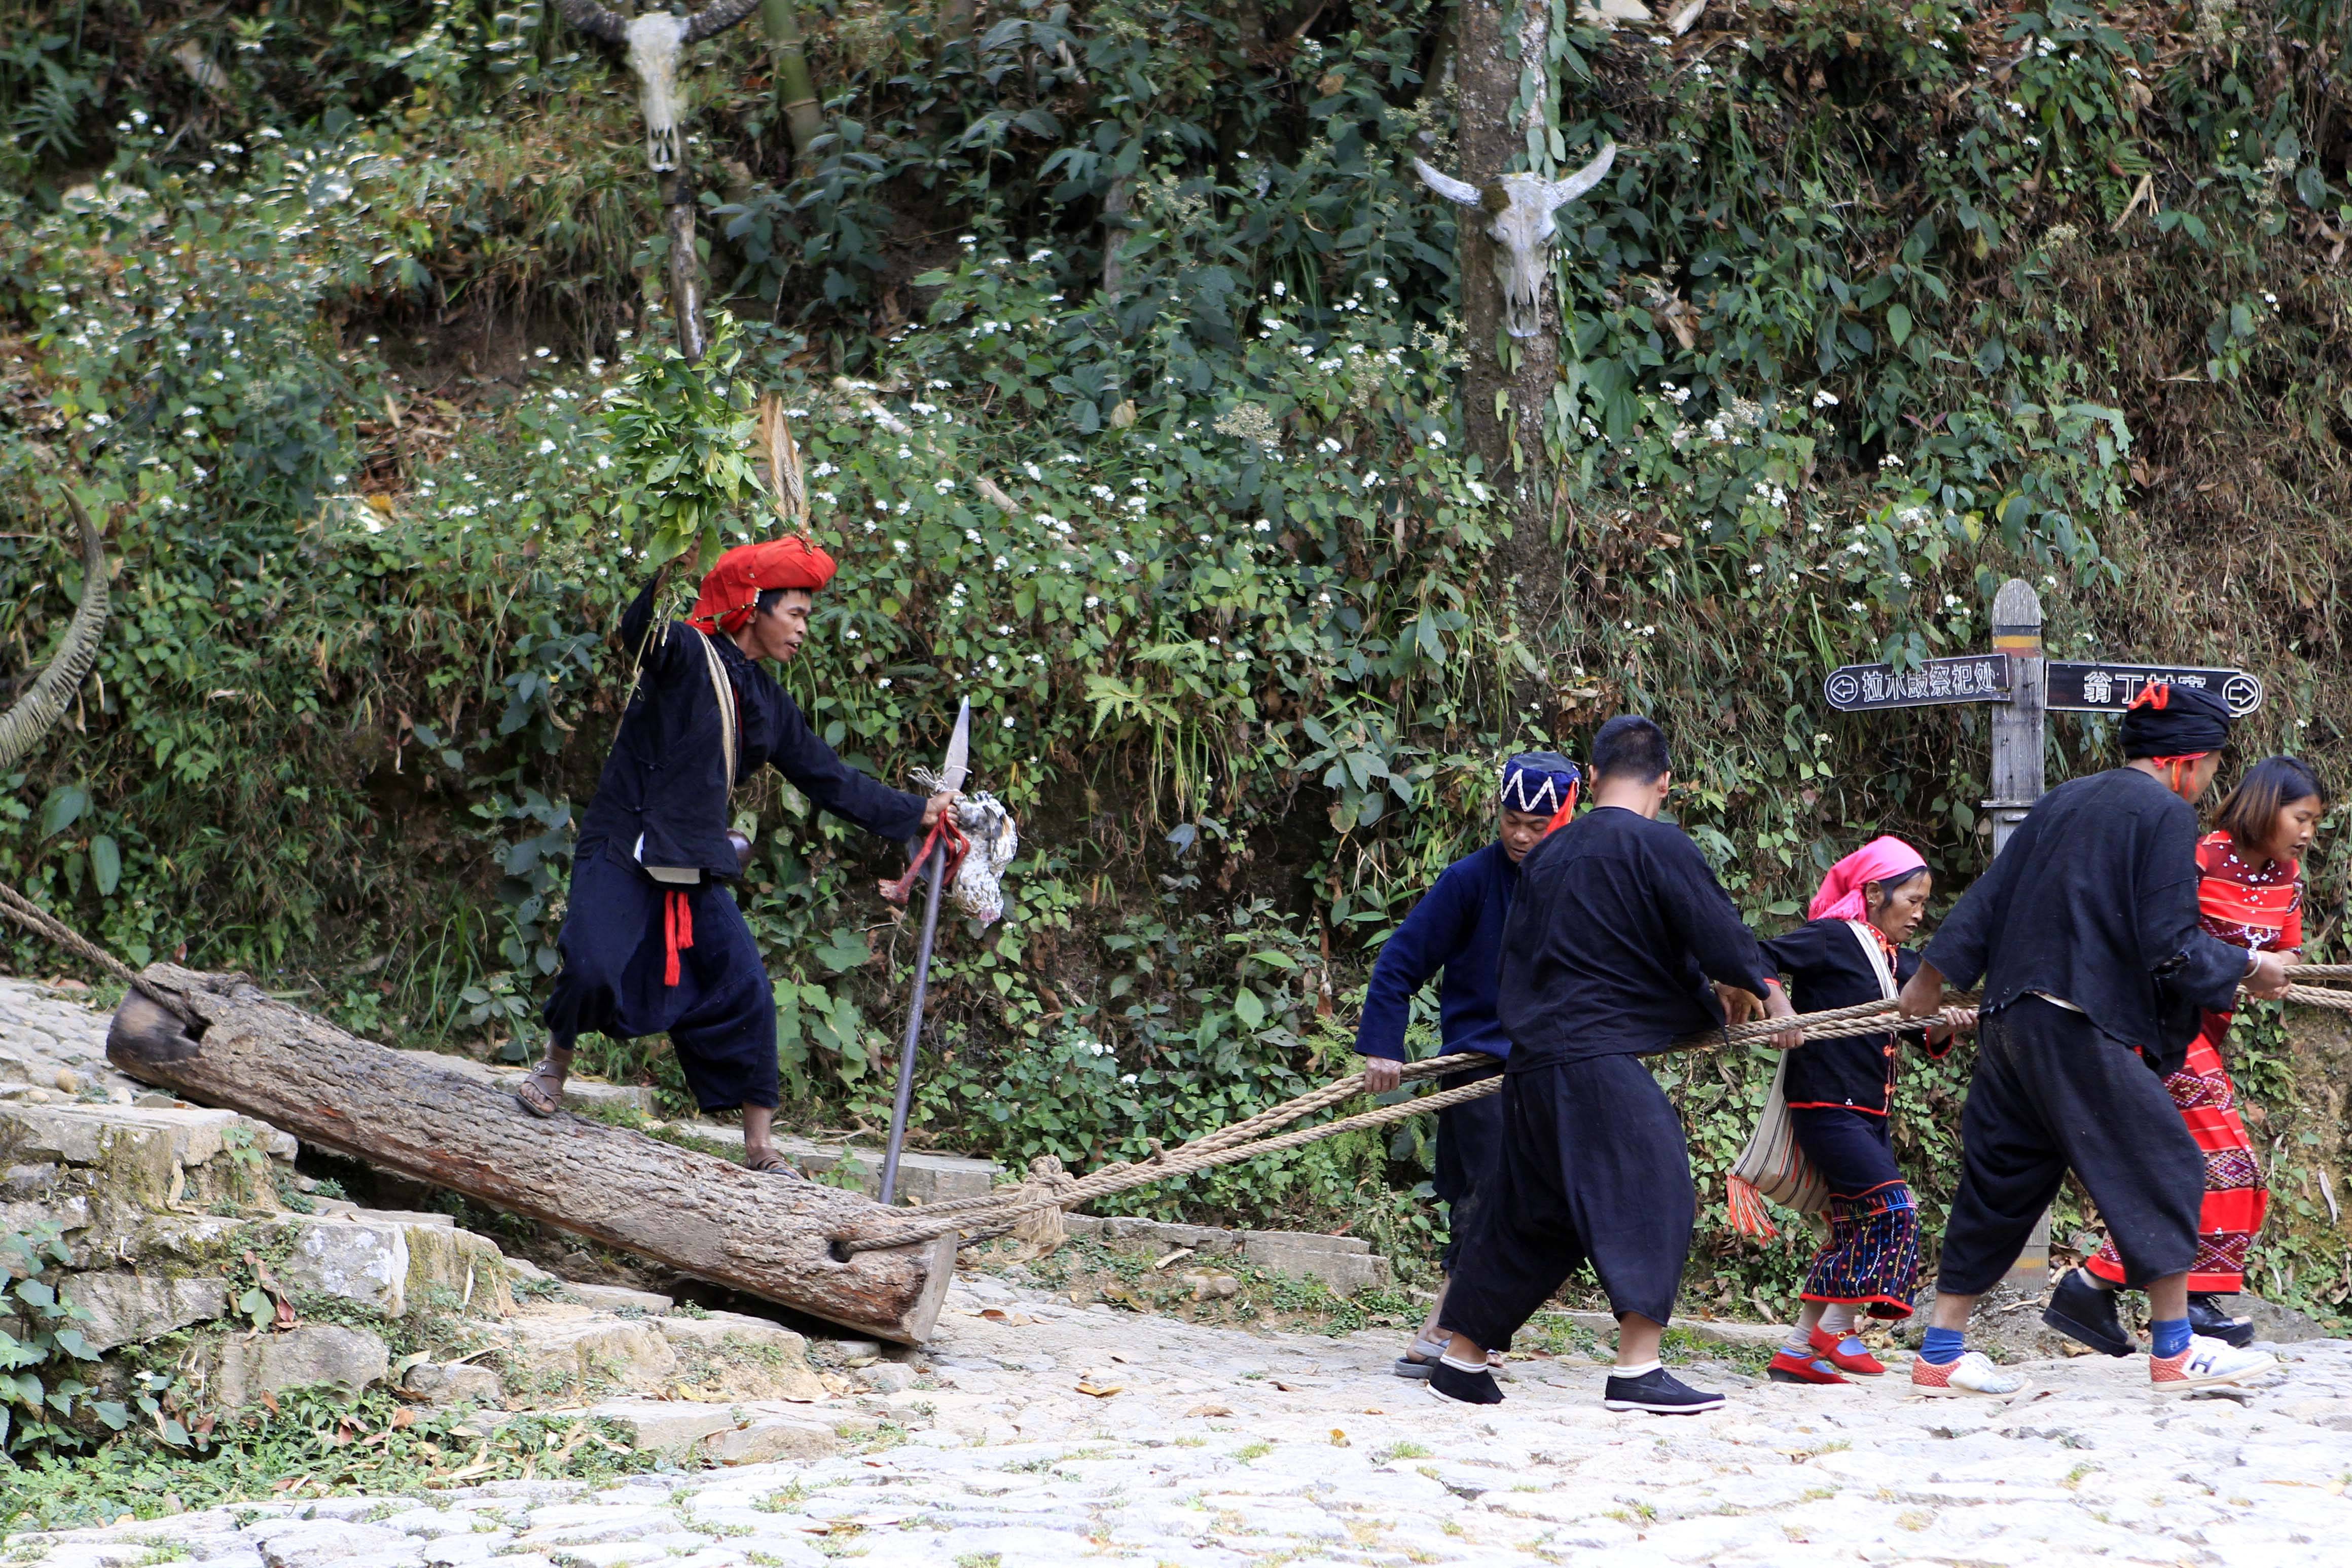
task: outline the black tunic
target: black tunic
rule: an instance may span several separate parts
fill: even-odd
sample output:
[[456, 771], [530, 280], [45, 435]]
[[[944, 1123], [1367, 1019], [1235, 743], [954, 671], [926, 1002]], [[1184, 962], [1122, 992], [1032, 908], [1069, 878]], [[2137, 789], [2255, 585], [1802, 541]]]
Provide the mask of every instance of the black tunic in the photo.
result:
[[[578, 853], [602, 852], [625, 863], [700, 869], [706, 879], [730, 880], [737, 875], [737, 856], [728, 839], [729, 820], [719, 709], [700, 643], [706, 635], [682, 621], [659, 627], [646, 651], [640, 677], [581, 828]], [[771, 762], [817, 805], [869, 831], [896, 841], [912, 837], [919, 828], [924, 798], [886, 787], [843, 762], [814, 731], [780, 685], [724, 636], [709, 639], [721, 657], [739, 707], [738, 780]], [[649, 583], [623, 615], [623, 646], [635, 651], [652, 620], [654, 585]]]
[[[1812, 920], [1761, 945], [1767, 962], [1788, 979], [1791, 1005], [1798, 1013], [1820, 1011], [1882, 999], [1881, 987], [1850, 923], [1842, 919]], [[1897, 1036], [1890, 1034], [1811, 1040], [1790, 1054], [1782, 1086], [1790, 1107], [1833, 1106], [1884, 1115], [1888, 1112], [1894, 1084]], [[1916, 973], [1921, 961], [1916, 952], [1898, 948], [1893, 967], [1898, 986]]]
[[2228, 1010], [2248, 966], [2246, 951], [2203, 933], [2199, 923], [2196, 813], [2160, 781], [2135, 768], [2117, 768], [2061, 785], [2039, 800], [1986, 873], [1970, 886], [1924, 954], [1949, 983], [1963, 988], [1984, 977], [1982, 1010], [1992, 1014], [2035, 992], [2074, 1005], [2100, 1033], [2144, 1054], [2161, 1074], [2179, 1070], [2203, 1009]]
[[[668, 622], [647, 646], [638, 683], [581, 831], [560, 946], [563, 960], [542, 1011], [553, 1046], [569, 1049], [583, 1032], [625, 1040], [666, 1031], [698, 1103], [706, 1111], [780, 1103], [775, 1002], [759, 950], [730, 886], [739, 865], [730, 842], [720, 712], [701, 632], [685, 622]], [[770, 762], [822, 807], [877, 834], [903, 840], [919, 831], [924, 800], [879, 784], [840, 761], [776, 682], [724, 636], [707, 639], [719, 658], [738, 714], [738, 779]], [[634, 651], [651, 623], [653, 591], [649, 584], [623, 616], [624, 645]], [[699, 884], [656, 883], [645, 867], [699, 868]]]
[[1679, 829], [1621, 808], [1601, 806], [1541, 841], [1522, 862], [1519, 889], [1504, 932], [1498, 1012], [1513, 1044], [1506, 1071], [1516, 1074], [1599, 1057], [1658, 1052], [1677, 1037], [1721, 1025], [1724, 1019], [1706, 978], [1762, 992], [1769, 969], [1756, 942], [1692, 841]]

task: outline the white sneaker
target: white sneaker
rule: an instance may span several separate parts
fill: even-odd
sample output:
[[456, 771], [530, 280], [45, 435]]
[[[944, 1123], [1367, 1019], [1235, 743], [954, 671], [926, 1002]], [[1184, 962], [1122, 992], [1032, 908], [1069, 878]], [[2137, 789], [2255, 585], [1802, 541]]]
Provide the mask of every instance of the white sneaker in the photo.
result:
[[2178, 1356], [2163, 1358], [2149, 1354], [2150, 1385], [2157, 1393], [2176, 1393], [2203, 1386], [2247, 1382], [2279, 1366], [2277, 1359], [2268, 1354], [2236, 1348], [2221, 1341], [2194, 1334], [2187, 1350]]
[[2007, 1396], [2020, 1393], [2028, 1385], [2024, 1376], [1999, 1368], [1982, 1353], [1966, 1352], [1954, 1362], [1938, 1365], [1916, 1356], [1912, 1363], [1912, 1381], [1915, 1394], [1932, 1396]]

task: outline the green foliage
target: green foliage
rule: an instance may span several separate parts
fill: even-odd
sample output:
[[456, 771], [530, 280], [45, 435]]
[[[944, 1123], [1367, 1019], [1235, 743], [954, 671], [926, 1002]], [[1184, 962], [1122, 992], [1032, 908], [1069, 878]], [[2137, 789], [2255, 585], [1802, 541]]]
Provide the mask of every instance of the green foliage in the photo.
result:
[[[56, 1225], [47, 1223], [33, 1233], [0, 1232], [0, 1279], [11, 1281], [6, 1302], [16, 1332], [0, 1328], [0, 1455], [24, 1463], [26, 1458], [77, 1450], [88, 1443], [87, 1427], [122, 1430], [131, 1419], [122, 1401], [99, 1397], [89, 1381], [99, 1357], [76, 1324], [89, 1321], [89, 1313], [62, 1296], [54, 1280], [41, 1274], [71, 1260]], [[166, 1421], [150, 1396], [141, 1403], [156, 1418], [163, 1440], [184, 1444], [188, 1438], [176, 1421]]]
[[[698, 570], [707, 569], [721, 547], [721, 525], [761, 491], [747, 444], [751, 420], [740, 399], [749, 382], [740, 376], [744, 351], [730, 319], [719, 318], [704, 357], [690, 364], [670, 342], [649, 344], [635, 357], [631, 372], [604, 400], [604, 419], [613, 457], [632, 486], [642, 494], [650, 532], [643, 564], [655, 567], [690, 549], [698, 551]], [[625, 502], [614, 513], [626, 528], [636, 522], [635, 507]], [[750, 535], [738, 515], [731, 531], [737, 541]]]
[[333, 1388], [300, 1388], [275, 1396], [277, 1409], [257, 1408], [212, 1428], [210, 1448], [197, 1458], [137, 1433], [116, 1437], [70, 1458], [43, 1454], [11, 1473], [0, 1493], [0, 1527], [70, 1528], [242, 1502], [281, 1501], [346, 1493], [416, 1495], [430, 1487], [526, 1479], [599, 1481], [655, 1468], [659, 1457], [633, 1449], [622, 1429], [576, 1415], [521, 1415], [492, 1424], [466, 1407], [419, 1410], [378, 1391], [352, 1398]]

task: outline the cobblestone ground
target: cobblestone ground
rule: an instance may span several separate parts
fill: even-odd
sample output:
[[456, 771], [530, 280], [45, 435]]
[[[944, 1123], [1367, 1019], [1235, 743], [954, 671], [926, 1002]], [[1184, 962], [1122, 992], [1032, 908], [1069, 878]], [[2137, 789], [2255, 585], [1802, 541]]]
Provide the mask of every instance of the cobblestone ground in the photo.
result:
[[0, 1099], [65, 1103], [100, 1098], [130, 1104], [143, 1087], [113, 1070], [104, 1058], [107, 1015], [92, 1012], [80, 995], [19, 979], [0, 977]]
[[1732, 1394], [1724, 1412], [1675, 1420], [1601, 1410], [1600, 1367], [1576, 1359], [1518, 1361], [1505, 1405], [1485, 1411], [1446, 1405], [1386, 1373], [1394, 1336], [1265, 1335], [1109, 1312], [976, 1278], [955, 1290], [919, 1385], [884, 1398], [910, 1440], [885, 1452], [636, 1479], [598, 1488], [522, 1482], [437, 1494], [424, 1502], [352, 1499], [211, 1512], [104, 1530], [16, 1536], [0, 1549], [0, 1563], [78, 1568], [163, 1561], [157, 1548], [223, 1568], [391, 1568], [494, 1562], [498, 1568], [746, 1568], [856, 1557], [874, 1565], [1398, 1563], [2010, 1564], [2101, 1561], [2273, 1565], [2352, 1561], [2352, 1341], [2298, 1343], [2267, 1387], [2163, 1401], [2145, 1390], [2143, 1364], [2092, 1358], [2031, 1365], [2028, 1392], [2009, 1403], [1915, 1400], [1901, 1375], [1843, 1390], [1789, 1389], [1703, 1363], [1685, 1375]]

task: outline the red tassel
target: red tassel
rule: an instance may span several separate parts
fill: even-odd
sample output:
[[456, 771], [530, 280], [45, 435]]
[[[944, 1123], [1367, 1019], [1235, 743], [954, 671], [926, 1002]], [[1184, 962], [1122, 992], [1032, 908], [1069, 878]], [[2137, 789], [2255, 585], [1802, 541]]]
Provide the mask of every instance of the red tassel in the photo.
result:
[[1727, 1176], [1727, 1207], [1733, 1228], [1739, 1233], [1760, 1239], [1770, 1239], [1780, 1234], [1770, 1220], [1761, 1197], [1752, 1184], [1736, 1175]]
[[690, 902], [686, 894], [673, 890], [665, 893], [666, 957], [665, 986], [673, 988], [681, 982], [680, 951], [694, 946], [693, 920]]
[[1569, 787], [1563, 803], [1549, 821], [1541, 836], [1546, 837], [1566, 826], [1572, 821], [1580, 795], [1580, 785], [1572, 782]]

